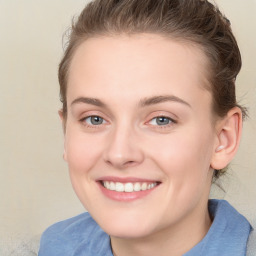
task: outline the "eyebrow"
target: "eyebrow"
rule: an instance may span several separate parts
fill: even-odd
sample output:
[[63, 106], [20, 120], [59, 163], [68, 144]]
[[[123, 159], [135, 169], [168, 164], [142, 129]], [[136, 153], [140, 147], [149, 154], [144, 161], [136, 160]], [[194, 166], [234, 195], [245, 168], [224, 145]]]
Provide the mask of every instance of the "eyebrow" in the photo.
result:
[[146, 98], [140, 101], [139, 105], [142, 107], [148, 106], [165, 102], [172, 101], [170, 102], [175, 102], [183, 104], [191, 108], [192, 108], [190, 104], [182, 99], [176, 96], [172, 95], [164, 95], [162, 96], [155, 96], [148, 98]]
[[[144, 107], [152, 105], [170, 101], [173, 102], [177, 102], [185, 105], [191, 108], [192, 108], [190, 104], [187, 102], [176, 96], [172, 95], [163, 95], [158, 96], [155, 96], [147, 98], [140, 100], [139, 105], [140, 107]], [[71, 106], [75, 104], [82, 103], [88, 104], [100, 107], [106, 107], [106, 104], [100, 100], [95, 98], [84, 97], [80, 97], [71, 102]]]
[[82, 97], [80, 97], [78, 98], [73, 101], [72, 100], [71, 106], [78, 103], [84, 103], [100, 107], [106, 107], [106, 104], [101, 101], [101, 100], [94, 98]]

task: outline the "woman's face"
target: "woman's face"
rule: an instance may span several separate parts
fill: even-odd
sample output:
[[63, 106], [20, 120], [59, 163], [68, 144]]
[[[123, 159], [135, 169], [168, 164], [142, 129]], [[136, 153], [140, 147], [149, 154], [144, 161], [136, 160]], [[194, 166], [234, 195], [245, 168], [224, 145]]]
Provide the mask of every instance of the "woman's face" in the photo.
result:
[[104, 230], [112, 236], [127, 238], [144, 237], [154, 234], [162, 230], [173, 230], [189, 223], [198, 223], [205, 217], [212, 174], [211, 162], [216, 142], [216, 136], [212, 121], [211, 94], [204, 88], [206, 84], [207, 62], [203, 53], [195, 47], [151, 34], [128, 36], [100, 37], [87, 40], [77, 49], [71, 63], [68, 81], [67, 98], [68, 111], [65, 134], [65, 159], [69, 166], [71, 181], [77, 195], [85, 207]]

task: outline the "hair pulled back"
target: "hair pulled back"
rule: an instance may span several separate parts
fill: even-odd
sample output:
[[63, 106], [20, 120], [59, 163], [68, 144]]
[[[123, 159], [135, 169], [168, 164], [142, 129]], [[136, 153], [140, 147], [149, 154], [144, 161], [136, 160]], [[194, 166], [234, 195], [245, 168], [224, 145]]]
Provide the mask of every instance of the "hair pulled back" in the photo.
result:
[[[69, 68], [74, 53], [79, 45], [89, 38], [100, 36], [111, 36], [123, 34], [152, 33], [200, 46], [208, 58], [210, 66], [209, 77], [210, 88], [205, 88], [212, 92], [213, 105], [212, 103], [213, 113], [219, 117], [224, 117], [230, 109], [236, 106], [241, 108], [243, 115], [246, 115], [246, 110], [237, 104], [235, 89], [235, 80], [241, 68], [241, 55], [235, 38], [232, 32], [229, 21], [219, 10], [217, 6], [205, 0], [96, 0], [89, 3], [84, 9], [76, 21], [72, 24], [65, 52], [59, 67], [60, 98], [63, 105], [63, 115], [66, 119], [67, 111], [67, 104], [66, 97]], [[218, 171], [214, 176], [219, 176], [222, 171]]]

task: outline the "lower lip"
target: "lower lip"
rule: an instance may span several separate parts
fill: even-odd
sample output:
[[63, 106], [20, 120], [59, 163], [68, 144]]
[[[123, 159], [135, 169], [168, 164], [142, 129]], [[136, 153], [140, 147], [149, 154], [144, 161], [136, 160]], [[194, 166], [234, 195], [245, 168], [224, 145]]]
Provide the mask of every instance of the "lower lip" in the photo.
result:
[[104, 195], [109, 198], [116, 201], [131, 201], [135, 200], [140, 199], [148, 195], [155, 190], [158, 186], [158, 185], [151, 189], [135, 192], [119, 192], [111, 190], [106, 189], [100, 182], [99, 185], [99, 186]]

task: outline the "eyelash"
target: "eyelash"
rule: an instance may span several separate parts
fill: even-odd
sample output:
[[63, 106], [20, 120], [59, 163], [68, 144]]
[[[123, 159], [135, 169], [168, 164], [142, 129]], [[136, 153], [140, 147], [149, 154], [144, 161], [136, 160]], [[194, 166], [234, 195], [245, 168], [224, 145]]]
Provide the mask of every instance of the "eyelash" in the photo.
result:
[[[161, 129], [168, 128], [173, 125], [177, 123], [177, 121], [167, 116], [161, 115], [157, 116], [156, 116], [145, 123], [148, 124], [156, 129]], [[102, 127], [102, 125], [108, 124], [107, 123], [107, 121], [102, 117], [98, 115], [89, 115], [91, 116], [87, 116], [79, 120], [88, 128], [92, 128], [96, 129]], [[156, 119], [159, 119], [162, 118], [168, 121], [168, 123], [166, 124], [161, 125], [158, 123], [157, 122], [158, 120]], [[92, 118], [98, 118], [103, 121], [99, 124], [93, 124], [92, 121], [93, 121]], [[150, 123], [154, 120], [155, 120], [154, 124]], [[89, 121], [85, 121], [89, 119], [90, 121], [90, 123], [87, 122]]]
[[[152, 126], [156, 126], [153, 128], [159, 128], [161, 129], [168, 128], [173, 125], [177, 123], [177, 121], [167, 116], [162, 115], [158, 115], [160, 116], [157, 116], [153, 118], [150, 121], [146, 122]], [[170, 123], [161, 125], [157, 124], [157, 118], [158, 119], [159, 119], [162, 118], [168, 120], [168, 121]], [[150, 122], [154, 121], [152, 120], [156, 120], [155, 122], [156, 124], [150, 124]]]
[[[95, 128], [93, 129], [97, 128], [96, 129], [101, 127], [101, 126], [106, 124], [108, 122], [105, 119], [98, 115], [89, 115], [91, 116], [87, 116], [79, 120], [81, 123], [82, 121], [82, 124], [88, 128]], [[102, 119], [102, 122], [104, 122], [97, 125], [92, 123], [92, 118], [97, 118]], [[85, 120], [90, 119], [91, 119], [90, 124]]]

